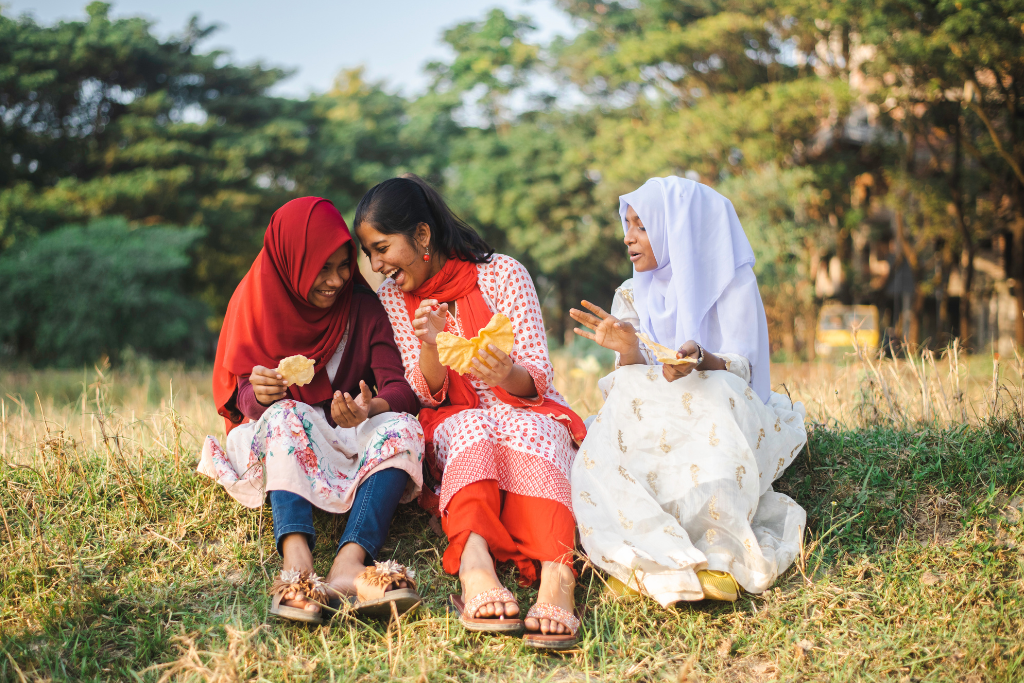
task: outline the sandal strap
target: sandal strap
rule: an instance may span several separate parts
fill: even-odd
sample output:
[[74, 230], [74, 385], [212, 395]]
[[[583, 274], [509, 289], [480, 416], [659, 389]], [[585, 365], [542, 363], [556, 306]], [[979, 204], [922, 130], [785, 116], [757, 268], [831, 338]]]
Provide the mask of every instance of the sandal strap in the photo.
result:
[[498, 602], [509, 603], [516, 603], [514, 595], [507, 588], [501, 587], [488, 590], [480, 593], [470, 600], [466, 602], [464, 609], [464, 614], [470, 618], [474, 618], [479, 608], [486, 604]]
[[308, 570], [282, 570], [280, 577], [273, 582], [270, 591], [271, 595], [276, 598], [290, 592], [302, 593], [308, 601], [323, 605], [328, 601], [327, 585], [316, 573]]
[[405, 581], [412, 590], [416, 590], [415, 572], [394, 560], [383, 562], [375, 562], [374, 566], [368, 567], [356, 577], [362, 580], [363, 584], [357, 591], [357, 598], [362, 601], [382, 598], [387, 591], [388, 587], [400, 581]]
[[558, 622], [570, 630], [571, 635], [575, 636], [579, 631], [581, 621], [574, 614], [559, 606], [548, 603], [537, 603], [528, 610], [527, 618], [547, 619]]

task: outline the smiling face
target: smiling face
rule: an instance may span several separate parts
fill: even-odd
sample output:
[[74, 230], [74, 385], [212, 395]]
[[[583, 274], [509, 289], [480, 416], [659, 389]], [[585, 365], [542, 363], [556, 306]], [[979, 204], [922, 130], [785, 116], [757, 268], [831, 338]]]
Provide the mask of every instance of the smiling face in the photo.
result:
[[626, 217], [626, 230], [624, 241], [627, 247], [630, 260], [637, 272], [654, 271], [658, 266], [648, 235], [639, 217], [632, 206], [627, 206]]
[[[440, 270], [444, 260], [429, 247], [431, 232], [429, 225], [420, 223], [411, 239], [401, 234], [386, 234], [379, 232], [370, 222], [365, 221], [356, 227], [356, 233], [373, 271], [380, 273], [394, 280], [397, 286], [403, 291], [412, 292]], [[431, 257], [429, 261], [424, 261], [423, 256], [429, 252]]]
[[307, 301], [312, 305], [319, 308], [329, 308], [334, 304], [340, 291], [352, 275], [352, 256], [351, 241], [341, 247], [328, 258], [307, 295]]

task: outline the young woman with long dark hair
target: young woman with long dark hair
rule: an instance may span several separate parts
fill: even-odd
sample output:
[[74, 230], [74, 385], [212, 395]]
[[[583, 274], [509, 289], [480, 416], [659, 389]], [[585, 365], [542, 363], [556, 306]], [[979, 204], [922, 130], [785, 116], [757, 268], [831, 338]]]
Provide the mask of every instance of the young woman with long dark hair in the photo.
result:
[[[358, 204], [354, 222], [358, 238], [375, 271], [388, 277], [377, 293], [390, 318], [408, 379], [424, 407], [419, 414], [427, 442], [426, 469], [435, 482], [426, 484], [420, 502], [440, 516], [450, 543], [443, 557], [444, 570], [461, 578], [462, 596], [451, 596], [467, 629], [492, 632], [521, 631], [520, 607], [495, 575], [494, 560], [516, 562], [523, 586], [540, 579], [538, 600], [526, 617], [527, 644], [544, 648], [565, 648], [577, 642], [579, 622], [574, 614], [572, 557], [575, 524], [571, 508], [568, 476], [578, 443], [586, 433], [582, 423], [555, 389], [539, 302], [532, 280], [523, 266], [508, 256], [497, 255], [476, 232], [456, 216], [428, 183], [412, 175], [385, 181], [370, 190]], [[441, 331], [468, 338], [475, 337], [497, 312], [510, 318], [516, 342], [508, 356], [492, 344], [474, 359], [471, 373], [463, 376], [441, 363], [435, 340]]]

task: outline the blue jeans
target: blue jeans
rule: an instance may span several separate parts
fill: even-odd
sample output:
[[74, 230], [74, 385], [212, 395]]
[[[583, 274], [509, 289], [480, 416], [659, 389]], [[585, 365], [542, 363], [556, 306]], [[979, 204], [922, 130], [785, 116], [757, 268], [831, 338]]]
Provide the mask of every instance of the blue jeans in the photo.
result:
[[[336, 553], [347, 543], [356, 543], [365, 550], [370, 560], [375, 560], [386, 540], [390, 524], [410, 477], [403, 469], [389, 468], [378, 472], [365, 479], [358, 488], [347, 521], [345, 531], [338, 545]], [[303, 497], [288, 491], [273, 490], [269, 492], [272, 511], [274, 532], [278, 553], [282, 554], [282, 541], [284, 536], [293, 533], [305, 534], [311, 553], [315, 545], [316, 535], [313, 525], [313, 505]]]

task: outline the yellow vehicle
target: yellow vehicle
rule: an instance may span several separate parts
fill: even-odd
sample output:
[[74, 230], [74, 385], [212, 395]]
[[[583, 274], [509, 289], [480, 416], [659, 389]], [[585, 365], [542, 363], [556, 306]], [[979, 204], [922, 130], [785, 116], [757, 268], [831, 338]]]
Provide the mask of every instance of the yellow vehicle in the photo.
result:
[[853, 349], [855, 335], [858, 346], [870, 348], [876, 348], [879, 342], [878, 310], [875, 306], [863, 305], [852, 306], [836, 304], [826, 304], [820, 310], [816, 333], [816, 350], [818, 354], [827, 356], [836, 349]]

